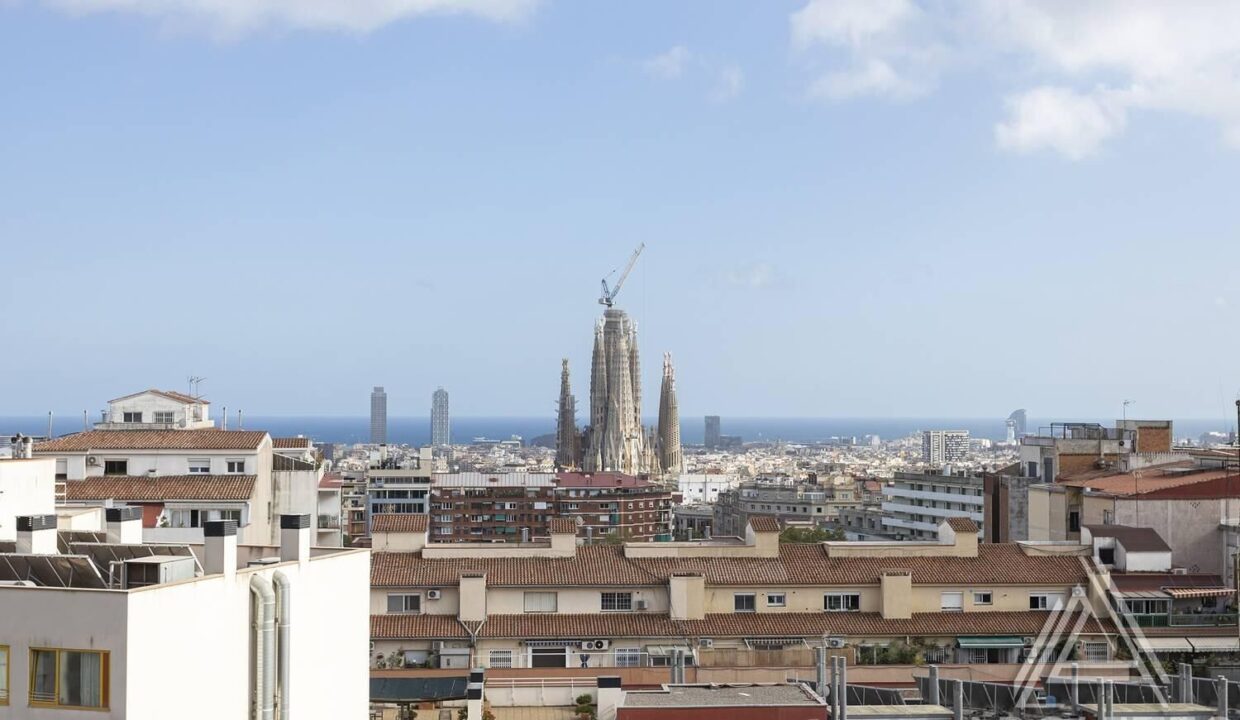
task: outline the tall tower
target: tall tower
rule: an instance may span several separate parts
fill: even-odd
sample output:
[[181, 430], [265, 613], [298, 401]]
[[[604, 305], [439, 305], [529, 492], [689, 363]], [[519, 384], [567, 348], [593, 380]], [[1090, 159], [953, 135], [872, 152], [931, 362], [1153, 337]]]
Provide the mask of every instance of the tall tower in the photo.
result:
[[443, 387], [439, 387], [432, 395], [431, 424], [431, 437], [432, 445], [438, 447], [444, 447], [451, 444], [449, 405], [449, 394]]
[[580, 456], [580, 437], [576, 424], [575, 398], [571, 392], [569, 363], [566, 357], [562, 362], [561, 385], [558, 406], [556, 442], [556, 466], [560, 468], [573, 468], [580, 467], [582, 460]]
[[387, 444], [387, 397], [383, 386], [374, 386], [370, 399], [370, 443], [375, 444]]
[[657, 438], [658, 448], [658, 461], [663, 474], [679, 475], [683, 468], [683, 462], [677, 401], [675, 387], [675, 376], [670, 353], [665, 353], [661, 388]]
[[721, 423], [720, 416], [705, 416], [704, 446], [709, 449], [718, 448], [721, 444]]
[[635, 330], [627, 315], [621, 310], [609, 307], [605, 312], [603, 321], [596, 329], [591, 381], [591, 421], [589, 446], [583, 469], [592, 472], [609, 471], [636, 474], [642, 471], [645, 439], [640, 422], [639, 388], [635, 389], [634, 365], [636, 350], [632, 343], [635, 338]]

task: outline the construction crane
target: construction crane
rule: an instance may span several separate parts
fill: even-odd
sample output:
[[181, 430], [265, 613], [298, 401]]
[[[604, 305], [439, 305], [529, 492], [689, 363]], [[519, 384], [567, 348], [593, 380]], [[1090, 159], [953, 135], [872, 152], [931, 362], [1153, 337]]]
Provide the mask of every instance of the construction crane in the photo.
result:
[[621, 273], [615, 283], [614, 287], [609, 288], [607, 279], [616, 273], [615, 269], [601, 281], [602, 290], [602, 294], [598, 302], [603, 305], [609, 308], [613, 306], [614, 300], [631, 271], [644, 248], [644, 241], [635, 250]]

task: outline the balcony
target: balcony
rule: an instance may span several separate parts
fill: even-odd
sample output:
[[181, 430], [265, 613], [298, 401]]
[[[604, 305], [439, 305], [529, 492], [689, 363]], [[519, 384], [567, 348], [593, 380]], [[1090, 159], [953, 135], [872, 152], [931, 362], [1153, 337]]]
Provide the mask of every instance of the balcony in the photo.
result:
[[1237, 625], [1238, 613], [1205, 613], [1193, 614], [1183, 613], [1161, 614], [1139, 614], [1133, 613], [1129, 615], [1136, 621], [1138, 627], [1149, 628], [1186, 627], [1224, 627]]
[[339, 516], [327, 514], [319, 514], [317, 522], [317, 528], [321, 530], [336, 530], [340, 528], [340, 520]]

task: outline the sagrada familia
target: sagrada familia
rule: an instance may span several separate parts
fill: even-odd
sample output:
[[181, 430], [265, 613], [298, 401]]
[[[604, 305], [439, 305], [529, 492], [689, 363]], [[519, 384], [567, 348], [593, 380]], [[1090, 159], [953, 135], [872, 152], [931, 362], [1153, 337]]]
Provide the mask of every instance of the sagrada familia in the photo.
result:
[[618, 472], [634, 475], [666, 476], [679, 474], [683, 467], [674, 372], [669, 353], [664, 356], [662, 383], [657, 428], [645, 429], [641, 422], [641, 379], [636, 326], [624, 311], [609, 306], [596, 326], [592, 360], [590, 398], [590, 424], [582, 430], [577, 427], [575, 398], [572, 393], [567, 359], [562, 361], [561, 384], [557, 423], [557, 466], [564, 469], [579, 469], [586, 472]]

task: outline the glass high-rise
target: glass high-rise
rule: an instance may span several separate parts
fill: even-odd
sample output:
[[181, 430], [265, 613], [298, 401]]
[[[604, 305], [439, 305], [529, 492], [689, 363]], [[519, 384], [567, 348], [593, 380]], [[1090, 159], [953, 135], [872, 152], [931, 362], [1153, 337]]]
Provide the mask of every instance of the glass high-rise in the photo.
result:
[[451, 438], [449, 408], [449, 394], [444, 388], [440, 387], [433, 393], [431, 415], [431, 437], [432, 445], [438, 447], [451, 445]]
[[387, 444], [387, 397], [383, 386], [374, 386], [371, 396], [370, 417], [370, 442], [374, 444]]

